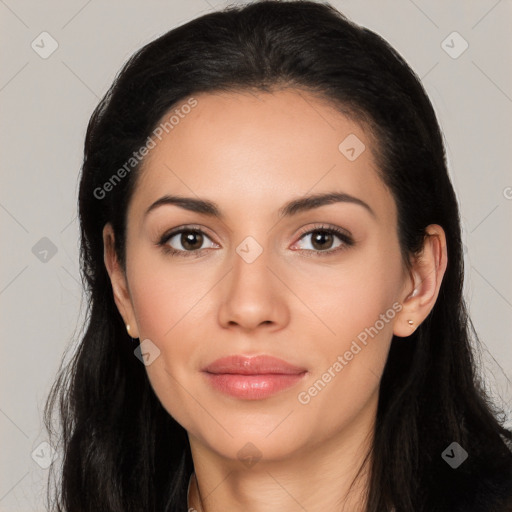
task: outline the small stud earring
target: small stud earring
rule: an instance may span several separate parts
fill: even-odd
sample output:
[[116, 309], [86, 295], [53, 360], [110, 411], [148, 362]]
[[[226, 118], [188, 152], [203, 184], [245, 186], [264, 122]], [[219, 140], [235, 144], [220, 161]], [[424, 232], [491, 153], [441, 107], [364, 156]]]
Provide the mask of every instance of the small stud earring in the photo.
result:
[[126, 329], [128, 334], [131, 336], [130, 331], [130, 325], [128, 324], [126, 324]]
[[408, 320], [408, 323], [411, 327], [413, 325], [413, 321], [412, 320]]

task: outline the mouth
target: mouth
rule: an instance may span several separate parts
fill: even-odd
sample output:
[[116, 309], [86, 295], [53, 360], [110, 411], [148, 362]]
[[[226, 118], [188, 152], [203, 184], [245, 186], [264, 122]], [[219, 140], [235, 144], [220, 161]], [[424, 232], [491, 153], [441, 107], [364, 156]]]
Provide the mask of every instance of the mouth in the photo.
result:
[[222, 393], [239, 399], [254, 400], [264, 399], [295, 385], [305, 377], [307, 370], [291, 364], [281, 359], [269, 356], [259, 356], [251, 357], [236, 355], [219, 359], [202, 369], [209, 384], [216, 390]]

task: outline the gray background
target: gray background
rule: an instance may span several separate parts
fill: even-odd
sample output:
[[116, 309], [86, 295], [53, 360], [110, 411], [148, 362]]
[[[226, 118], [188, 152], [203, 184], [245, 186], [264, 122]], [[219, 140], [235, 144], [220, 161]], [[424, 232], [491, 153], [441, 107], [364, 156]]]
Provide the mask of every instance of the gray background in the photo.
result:
[[[83, 321], [78, 266], [78, 227], [76, 219], [77, 178], [81, 162], [85, 130], [91, 112], [126, 59], [145, 43], [175, 26], [227, 3], [211, 0], [164, 1], [90, 0], [56, 1], [0, 0], [2, 73], [0, 80], [0, 144], [2, 168], [0, 191], [1, 248], [0, 295], [2, 338], [0, 416], [1, 459], [0, 476], [0, 511], [42, 511], [48, 469], [41, 468], [53, 457], [41, 421], [42, 407], [63, 355]], [[379, 33], [397, 49], [420, 76], [433, 103], [445, 135], [451, 176], [460, 202], [464, 234], [466, 271], [465, 293], [477, 332], [483, 342], [482, 369], [494, 393], [500, 394], [508, 411], [512, 410], [512, 283], [512, 175], [510, 171], [512, 123], [511, 0], [392, 1], [340, 0], [331, 3], [355, 21]], [[58, 42], [58, 49], [45, 60], [30, 46], [34, 40], [40, 52], [50, 49], [50, 40], [38, 36], [45, 30]], [[465, 39], [469, 46], [461, 55]], [[449, 36], [454, 30], [463, 37]]]

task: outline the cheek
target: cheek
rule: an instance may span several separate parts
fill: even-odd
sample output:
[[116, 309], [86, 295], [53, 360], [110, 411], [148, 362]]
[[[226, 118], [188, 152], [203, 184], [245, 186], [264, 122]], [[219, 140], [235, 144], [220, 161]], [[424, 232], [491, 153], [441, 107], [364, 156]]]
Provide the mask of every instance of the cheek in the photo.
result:
[[326, 350], [330, 344], [338, 350], [369, 328], [376, 325], [386, 339], [392, 331], [392, 327], [397, 311], [396, 300], [402, 284], [402, 270], [398, 243], [385, 245], [386, 240], [366, 240], [365, 246], [351, 252], [347, 252], [340, 263], [336, 265], [303, 265], [294, 276], [290, 275], [287, 279], [293, 279], [294, 289], [300, 297], [306, 298], [306, 302], [323, 325], [322, 329], [325, 334], [320, 337], [327, 343]]
[[365, 411], [371, 415], [371, 405], [376, 403], [381, 378], [386, 362], [393, 330], [393, 323], [397, 310], [383, 292], [377, 281], [370, 280], [367, 287], [362, 286], [358, 279], [358, 290], [349, 286], [349, 281], [345, 280], [346, 288], [342, 291], [336, 291], [334, 283], [332, 292], [337, 294], [337, 308], [324, 312], [325, 323], [334, 331], [335, 335], [326, 334], [315, 339], [314, 352], [311, 346], [309, 352], [319, 354], [311, 376], [298, 391], [297, 400], [304, 414], [311, 418], [321, 418], [323, 434], [329, 436], [350, 424]]
[[175, 334], [183, 324], [189, 324], [193, 318], [201, 313], [201, 299], [208, 289], [208, 284], [203, 280], [196, 278], [184, 268], [170, 262], [164, 257], [152, 253], [136, 255], [129, 276], [130, 290], [141, 339], [148, 338], [158, 345], [166, 343], [175, 338]]
[[204, 343], [204, 333], [201, 329], [206, 313], [204, 307], [205, 301], [201, 299], [208, 291], [211, 286], [203, 279], [192, 280], [190, 274], [158, 258], [141, 257], [138, 261], [144, 261], [149, 263], [140, 266], [134, 265], [131, 270], [130, 288], [141, 341], [148, 339], [158, 347], [160, 354], [146, 369], [149, 380], [154, 391], [163, 406], [171, 416], [189, 431], [194, 432], [197, 425], [190, 420], [201, 412], [194, 409], [195, 401], [190, 399], [190, 392], [195, 389], [194, 377], [197, 373], [197, 369], [194, 365], [198, 351]]
[[[347, 259], [346, 265], [342, 265], [335, 271], [331, 268], [321, 267], [301, 278], [302, 284], [299, 293], [308, 297], [308, 302], [324, 325], [320, 326], [323, 334], [316, 337], [314, 347], [317, 355], [314, 374], [307, 384], [312, 387], [301, 389], [305, 392], [304, 401], [311, 400], [311, 411], [318, 407], [319, 413], [323, 408], [332, 419], [352, 416], [378, 388], [389, 350], [396, 316], [401, 309], [401, 305], [396, 300], [401, 283], [402, 272], [398, 247], [384, 251], [375, 243]], [[313, 289], [311, 282], [324, 284]]]
[[319, 375], [327, 371], [337, 362], [341, 363], [336, 373], [343, 376], [335, 380], [338, 384], [351, 390], [361, 390], [361, 385], [365, 382], [372, 386], [377, 384], [384, 367], [393, 331], [394, 319], [401, 306], [397, 303], [393, 303], [389, 294], [383, 291], [382, 284], [376, 278], [366, 283], [356, 275], [351, 275], [354, 281], [344, 280], [337, 288], [336, 283], [332, 283], [327, 295], [331, 300], [326, 300], [318, 310], [320, 316], [331, 332], [318, 337], [315, 344], [316, 350], [322, 355], [318, 359], [319, 364], [316, 369]]

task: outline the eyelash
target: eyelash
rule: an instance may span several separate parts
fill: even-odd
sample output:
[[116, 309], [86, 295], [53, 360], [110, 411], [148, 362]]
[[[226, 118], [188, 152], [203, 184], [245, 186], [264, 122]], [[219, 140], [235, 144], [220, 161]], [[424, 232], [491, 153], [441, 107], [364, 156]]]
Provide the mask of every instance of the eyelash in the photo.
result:
[[[314, 257], [318, 256], [321, 257], [332, 255], [353, 246], [355, 242], [347, 233], [336, 227], [321, 224], [311, 229], [306, 228], [299, 233], [299, 240], [308, 235], [317, 232], [321, 232], [335, 235], [341, 240], [342, 244], [336, 248], [323, 251], [306, 249], [298, 249], [304, 251]], [[157, 243], [165, 253], [171, 256], [186, 257], [200, 257], [205, 249], [197, 249], [192, 251], [178, 250], [171, 247], [166, 243], [174, 236], [186, 232], [199, 233], [209, 238], [207, 234], [198, 227], [192, 226], [185, 226], [166, 232]]]
[[354, 240], [343, 230], [334, 226], [331, 226], [322, 224], [318, 224], [312, 228], [305, 228], [299, 232], [299, 240], [309, 234], [320, 232], [331, 234], [337, 236], [342, 243], [337, 248], [322, 251], [318, 250], [300, 249], [299, 250], [309, 253], [308, 257], [326, 257], [345, 250], [355, 245]]

